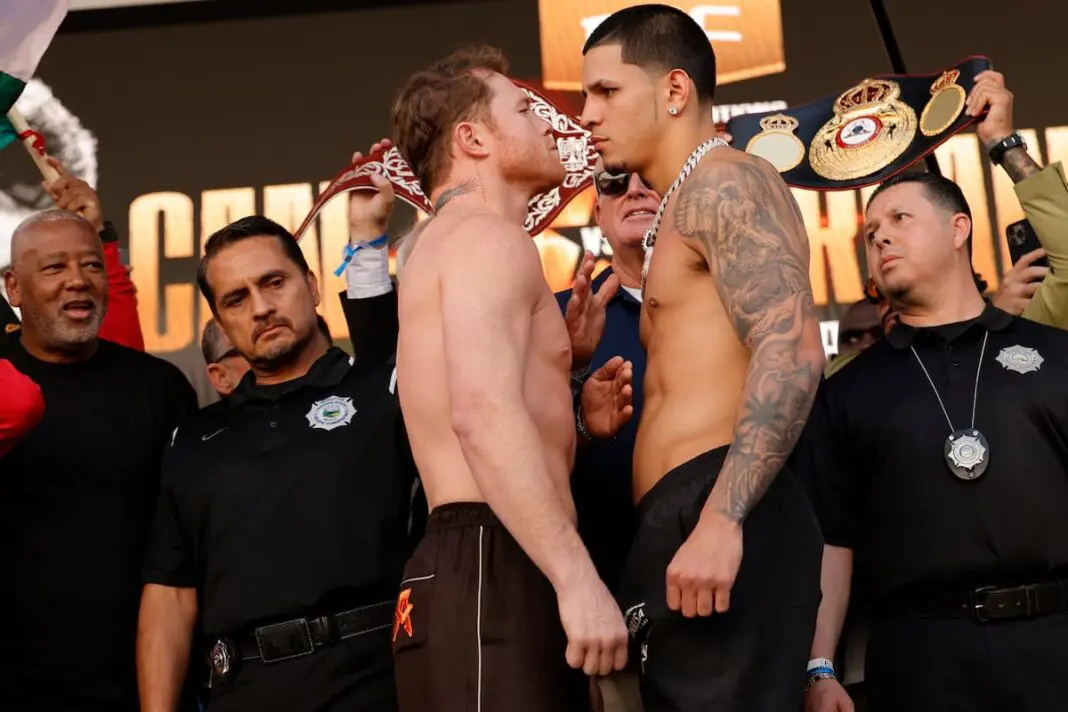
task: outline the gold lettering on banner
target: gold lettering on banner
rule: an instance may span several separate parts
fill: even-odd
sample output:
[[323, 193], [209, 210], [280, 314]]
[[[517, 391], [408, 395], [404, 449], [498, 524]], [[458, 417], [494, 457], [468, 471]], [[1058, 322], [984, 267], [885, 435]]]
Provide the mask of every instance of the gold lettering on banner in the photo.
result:
[[[1000, 254], [1001, 274], [1009, 270], [1012, 264], [1006, 236], [1006, 226], [1024, 218], [1024, 213], [1014, 190], [1012, 181], [1001, 167], [991, 166], [992, 182], [996, 220], [996, 228], [993, 238]], [[1019, 131], [1028, 147], [1028, 154], [1041, 165], [1042, 163], [1037, 140], [1037, 132], [1032, 129], [1021, 129]]]
[[[193, 307], [195, 287], [191, 283], [170, 284], [161, 289], [160, 270], [166, 259], [189, 258], [194, 256], [193, 202], [187, 195], [175, 192], [159, 192], [141, 195], [131, 203], [129, 211], [131, 278], [138, 292], [138, 308], [146, 350], [155, 354], [182, 350], [192, 342], [194, 321]], [[160, 304], [162, 291], [162, 319]]]
[[546, 279], [552, 291], [556, 292], [570, 288], [576, 268], [580, 261], [583, 250], [581, 246], [559, 233], [556, 229], [575, 228], [588, 225], [592, 219], [595, 192], [592, 188], [588, 188], [578, 195], [559, 213], [546, 230], [533, 238], [538, 249]]
[[[206, 242], [214, 232], [239, 219], [256, 214], [255, 199], [255, 190], [251, 187], [207, 190], [201, 193], [200, 218], [200, 232], [198, 257], [203, 255]], [[199, 293], [196, 300], [198, 312], [197, 328], [195, 338], [199, 339], [204, 327], [213, 315], [206, 301]]]
[[[814, 301], [819, 305], [828, 304], [832, 288], [836, 302], [846, 304], [859, 300], [863, 295], [863, 283], [854, 242], [858, 227], [857, 191], [852, 190], [829, 192], [825, 194], [827, 209], [827, 222], [822, 221], [818, 192], [799, 189], [791, 189], [798, 204], [809, 236], [810, 252], [810, 272]], [[830, 271], [826, 270], [829, 262]]]
[[[319, 277], [322, 294], [319, 310], [328, 324], [334, 338], [340, 339], [350, 338], [340, 299], [336, 296], [347, 288], [344, 274], [339, 277], [334, 275], [334, 271], [341, 262], [344, 248], [349, 240], [348, 207], [348, 196], [342, 196], [328, 202], [320, 212], [318, 218], [321, 240], [322, 271]], [[319, 190], [323, 191], [329, 185], [329, 181], [320, 183]], [[301, 242], [309, 238], [306, 233]]]
[[[263, 187], [263, 215], [278, 223], [291, 232], [296, 230], [310, 211], [313, 203], [312, 188], [311, 183], [299, 183], [267, 186]], [[322, 274], [317, 226], [313, 223], [301, 237], [300, 245], [309, 266], [316, 276], [321, 278]]]
[[990, 292], [996, 290], [1000, 280], [1000, 273], [995, 258], [995, 246], [990, 217], [990, 206], [987, 196], [985, 177], [986, 158], [985, 152], [981, 153], [977, 136], [973, 134], [959, 134], [949, 139], [935, 151], [942, 174], [959, 185], [971, 209], [973, 228], [973, 252], [972, 257], [973, 269], [980, 274], [988, 284]]
[[[199, 195], [199, 225], [193, 222], [197, 207], [189, 196], [174, 192], [155, 192], [137, 197], [129, 207], [129, 224], [132, 277], [138, 290], [140, 316], [147, 349], [153, 353], [168, 353], [188, 348], [196, 342], [209, 310], [195, 308], [201, 302], [194, 283], [198, 247], [213, 232], [236, 218], [255, 212], [256, 187], [207, 190]], [[809, 235], [811, 250], [810, 272], [816, 303], [826, 305], [832, 299], [842, 306], [860, 298], [866, 268], [853, 242], [864, 207], [875, 186], [858, 190], [825, 193], [822, 198], [815, 191], [793, 190]], [[1001, 169], [991, 167], [973, 134], [960, 134], [950, 139], [936, 151], [943, 174], [960, 184], [973, 213], [973, 264], [994, 290], [999, 282], [998, 256], [1005, 267], [1009, 265], [1004, 227], [1023, 216], [1010, 182]], [[337, 339], [349, 336], [337, 294], [345, 288], [344, 277], [333, 276], [348, 238], [347, 201], [340, 199], [329, 202], [300, 243], [307, 260], [320, 279], [323, 296], [320, 310]], [[579, 195], [536, 240], [547, 280], [555, 291], [569, 288], [583, 249], [572, 237], [579, 229], [593, 230], [595, 193], [591, 190]], [[263, 213], [292, 231], [311, 208], [313, 187], [309, 182], [263, 187]], [[1068, 161], [1068, 126], [1021, 131], [1036, 158], [1039, 132], [1045, 136], [1047, 162]], [[608, 265], [608, 254], [599, 250], [597, 271]], [[993, 182], [987, 190], [988, 170]]]

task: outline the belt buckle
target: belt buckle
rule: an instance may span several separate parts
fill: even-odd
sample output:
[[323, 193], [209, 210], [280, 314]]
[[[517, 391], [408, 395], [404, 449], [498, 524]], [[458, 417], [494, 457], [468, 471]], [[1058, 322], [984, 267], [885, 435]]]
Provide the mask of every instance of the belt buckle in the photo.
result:
[[216, 640], [210, 652], [210, 662], [212, 677], [212, 681], [226, 682], [236, 670], [237, 657], [235, 644], [229, 638], [221, 637]]
[[[1030, 592], [1028, 586], [1019, 586], [1007, 588], [999, 588], [992, 586], [986, 586], [974, 590], [972, 594], [976, 620], [980, 622], [989, 622], [994, 620], [1012, 618], [1031, 615], [1032, 610], [1032, 604]], [[1014, 609], [1006, 610], [995, 610], [988, 612], [986, 605], [992, 594], [1003, 595], [1012, 595], [1012, 594], [1022, 593], [1026, 608], [1022, 611]]]
[[[255, 629], [254, 635], [261, 658], [264, 663], [271, 663], [306, 656], [314, 652], [315, 647], [312, 638], [308, 618], [301, 618], [277, 624], [263, 626]], [[264, 644], [265, 637], [270, 634], [281, 630], [290, 628], [294, 625], [298, 626], [301, 640], [304, 644], [303, 648], [294, 653], [276, 654], [269, 647]]]

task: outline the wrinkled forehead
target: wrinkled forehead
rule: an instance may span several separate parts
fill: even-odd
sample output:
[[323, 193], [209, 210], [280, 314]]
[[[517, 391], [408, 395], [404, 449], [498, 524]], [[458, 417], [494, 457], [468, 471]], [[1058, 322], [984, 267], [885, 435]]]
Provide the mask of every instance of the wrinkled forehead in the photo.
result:
[[262, 236], [243, 239], [225, 246], [211, 257], [207, 267], [208, 278], [218, 291], [222, 292], [226, 284], [243, 284], [250, 281], [256, 281], [268, 274], [286, 274], [297, 271], [297, 267], [283, 249], [276, 238], [269, 236]]
[[70, 220], [42, 222], [28, 227], [16, 235], [12, 243], [12, 262], [15, 264], [25, 259], [38, 259], [48, 256], [94, 255], [102, 256], [103, 248], [99, 238], [87, 224]]

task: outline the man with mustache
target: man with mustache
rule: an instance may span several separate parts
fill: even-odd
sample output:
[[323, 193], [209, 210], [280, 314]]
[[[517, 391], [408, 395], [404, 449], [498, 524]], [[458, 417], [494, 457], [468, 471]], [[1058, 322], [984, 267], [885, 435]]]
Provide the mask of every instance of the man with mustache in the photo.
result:
[[415, 474], [397, 400], [393, 365], [353, 359], [329, 343], [317, 326], [318, 283], [294, 237], [279, 224], [254, 215], [226, 226], [208, 239], [198, 273], [199, 286], [223, 332], [250, 368], [227, 399], [206, 408], [178, 431], [164, 458], [162, 493], [145, 571], [145, 591], [140, 618], [138, 657], [142, 707], [146, 712], [170, 712], [190, 655], [193, 630], [198, 622], [211, 648], [195, 652], [210, 657], [212, 677], [208, 710], [380, 711], [396, 707], [390, 641], [396, 588], [409, 546], [410, 501]]
[[3, 278], [13, 305], [22, 309], [22, 329], [0, 338], [0, 356], [40, 386], [46, 408], [40, 424], [0, 460], [0, 555], [13, 575], [0, 593], [1, 609], [12, 612], [0, 641], [0, 707], [7, 709], [70, 710], [138, 710], [133, 661], [135, 623], [141, 589], [139, 571], [159, 484], [159, 460], [175, 426], [196, 408], [193, 390], [179, 371], [165, 361], [97, 337], [108, 303], [104, 250], [95, 228], [85, 218], [61, 209], [32, 215], [15, 229], [12, 242], [12, 265]]

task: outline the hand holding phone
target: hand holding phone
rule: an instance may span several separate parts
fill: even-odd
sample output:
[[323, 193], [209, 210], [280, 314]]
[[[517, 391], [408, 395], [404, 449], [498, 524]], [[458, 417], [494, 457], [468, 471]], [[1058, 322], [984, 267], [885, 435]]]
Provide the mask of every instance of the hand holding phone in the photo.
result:
[[[1007, 225], [1006, 234], [1011, 260], [1014, 266], [1026, 255], [1043, 248], [1037, 235], [1027, 218]], [[1049, 267], [1048, 257], [1043, 256], [1032, 261], [1030, 266], [1037, 267]]]

